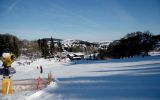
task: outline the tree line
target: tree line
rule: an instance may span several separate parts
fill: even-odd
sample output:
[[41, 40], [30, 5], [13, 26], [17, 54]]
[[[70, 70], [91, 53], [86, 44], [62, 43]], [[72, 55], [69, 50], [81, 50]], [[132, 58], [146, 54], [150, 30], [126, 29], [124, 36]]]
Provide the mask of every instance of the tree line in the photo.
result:
[[116, 40], [111, 43], [109, 44], [111, 45], [109, 45], [107, 50], [99, 50], [99, 56], [101, 59], [110, 58], [128, 58], [141, 55], [144, 56], [148, 55], [148, 52], [154, 49], [156, 44], [159, 40], [159, 35], [156, 36], [152, 35], [152, 33], [148, 31], [144, 32], [137, 31], [139, 32], [135, 32], [129, 33], [119, 40]]
[[70, 52], [83, 52], [88, 55], [90, 55], [96, 52], [96, 49], [95, 44], [85, 41], [76, 41], [74, 42], [70, 45], [66, 47], [67, 46], [63, 46], [65, 45], [61, 43], [61, 40], [55, 40], [51, 37], [52, 38], [48, 38], [38, 39], [37, 43], [38, 41], [39, 50], [41, 51], [42, 57], [47, 58], [55, 57], [56, 56], [60, 57], [60, 56], [62, 57], [61, 53], [65, 51]]
[[32, 41], [25, 40], [21, 40], [16, 37], [16, 36], [9, 34], [0, 34], [0, 54], [1, 56], [2, 52], [9, 52], [14, 53], [17, 57], [20, 55], [25, 55], [31, 57], [41, 57], [48, 58], [57, 56], [58, 52], [60, 54], [65, 51], [72, 52], [83, 52], [87, 55], [92, 55], [98, 53], [98, 56], [94, 57], [99, 59], [116, 58], [128, 58], [141, 55], [143, 56], [148, 55], [148, 52], [154, 49], [156, 45], [157, 42], [160, 41], [160, 35], [154, 35], [150, 32], [149, 31], [143, 32], [137, 31], [139, 32], [135, 32], [129, 33], [120, 39], [115, 41], [111, 42], [107, 49], [105, 49], [99, 48], [97, 44], [95, 43], [91, 43], [87, 41], [79, 41], [74, 43], [70, 46], [65, 47], [61, 42], [62, 41], [55, 41], [52, 37], [50, 38], [45, 38]]
[[9, 52], [13, 53], [17, 56], [21, 55], [20, 54], [19, 41], [19, 40], [16, 36], [9, 34], [0, 34], [0, 56], [1, 56], [3, 52]]
[[51, 38], [47, 38], [46, 40], [46, 38], [42, 39], [38, 39], [37, 41], [38, 43], [39, 49], [41, 52], [42, 57], [47, 58], [54, 57], [55, 56], [57, 52], [63, 52], [62, 45], [60, 41], [57, 42], [56, 40], [56, 43], [52, 37]]

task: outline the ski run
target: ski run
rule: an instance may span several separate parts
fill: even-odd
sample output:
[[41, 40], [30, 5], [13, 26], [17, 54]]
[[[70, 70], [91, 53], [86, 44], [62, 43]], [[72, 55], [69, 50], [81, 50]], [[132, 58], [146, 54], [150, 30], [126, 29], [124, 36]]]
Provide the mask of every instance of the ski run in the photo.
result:
[[[19, 80], [35, 79], [39, 77], [43, 78], [47, 78], [48, 73], [52, 73], [54, 80], [45, 88], [39, 90], [25, 91], [14, 92], [11, 96], [5, 96], [0, 93], [0, 100], [160, 100], [160, 56], [149, 56], [147, 57], [138, 57], [126, 59], [116, 59], [100, 61], [95, 60], [89, 61], [77, 61], [71, 62], [68, 60], [58, 61], [55, 59], [45, 59], [41, 58], [31, 62], [32, 61], [23, 57], [18, 59], [14, 62], [12, 66], [16, 69], [16, 74], [13, 75], [12, 80], [13, 78], [13, 83]], [[43, 66], [43, 72], [41, 75], [40, 71], [39, 66]], [[30, 64], [26, 64], [25, 62], [30, 62]], [[0, 77], [2, 80], [2, 75]], [[1, 62], [0, 63], [2, 66]], [[0, 85], [1, 87], [1, 82]]]

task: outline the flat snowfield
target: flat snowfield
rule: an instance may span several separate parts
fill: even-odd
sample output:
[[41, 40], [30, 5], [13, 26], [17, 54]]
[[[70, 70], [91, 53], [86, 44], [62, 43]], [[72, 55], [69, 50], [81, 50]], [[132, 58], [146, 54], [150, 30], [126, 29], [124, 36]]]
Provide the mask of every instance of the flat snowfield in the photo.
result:
[[[20, 59], [14, 62], [13, 66], [17, 72], [13, 77], [13, 82], [17, 80], [30, 79], [35, 79], [39, 76], [44, 77], [42, 78], [47, 78], [48, 73], [51, 72], [56, 81], [51, 83], [47, 88], [37, 91], [24, 91], [15, 93], [10, 96], [6, 96], [0, 95], [0, 100], [160, 100], [160, 56], [151, 56], [147, 57], [139, 57], [127, 59], [119, 59], [100, 61], [87, 61], [65, 62], [66, 61], [57, 62], [53, 59], [47, 60], [49, 59], [38, 59], [29, 65], [25, 64], [19, 64], [16, 62], [27, 62], [23, 59]], [[43, 68], [43, 72], [44, 73], [40, 74], [40, 69], [36, 67], [41, 65]]]

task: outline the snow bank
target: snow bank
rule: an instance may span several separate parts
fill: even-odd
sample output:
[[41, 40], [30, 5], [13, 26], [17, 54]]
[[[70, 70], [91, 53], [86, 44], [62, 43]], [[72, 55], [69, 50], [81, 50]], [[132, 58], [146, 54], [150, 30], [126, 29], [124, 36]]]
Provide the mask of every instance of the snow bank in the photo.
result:
[[[47, 93], [47, 91], [53, 90], [59, 86], [56, 84], [56, 82], [51, 82], [50, 85], [48, 85], [48, 87], [42, 90], [38, 91], [32, 95], [28, 97], [25, 97], [26, 98], [26, 100], [40, 100], [42, 97], [44, 99], [48, 97], [53, 97], [52, 100], [57, 100], [57, 96], [53, 96], [53, 94], [49, 94], [49, 93]], [[45, 98], [44, 97], [45, 97]]]

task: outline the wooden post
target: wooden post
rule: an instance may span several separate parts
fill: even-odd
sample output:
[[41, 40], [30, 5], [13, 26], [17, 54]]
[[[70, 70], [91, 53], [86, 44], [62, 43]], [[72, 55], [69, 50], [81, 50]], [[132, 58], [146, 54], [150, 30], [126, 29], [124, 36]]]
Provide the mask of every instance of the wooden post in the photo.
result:
[[53, 79], [52, 73], [50, 73], [52, 72], [48, 73], [48, 84], [50, 84], [50, 83]]

